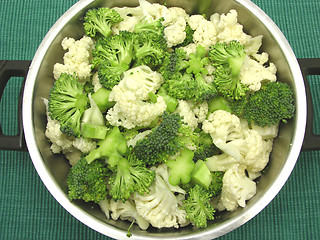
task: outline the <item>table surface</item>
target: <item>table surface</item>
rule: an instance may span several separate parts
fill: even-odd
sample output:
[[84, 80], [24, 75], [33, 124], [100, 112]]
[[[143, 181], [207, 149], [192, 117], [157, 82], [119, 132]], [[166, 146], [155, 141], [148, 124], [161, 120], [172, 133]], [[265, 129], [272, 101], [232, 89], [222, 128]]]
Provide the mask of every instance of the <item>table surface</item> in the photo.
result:
[[[0, 151], [0, 239], [24, 239], [70, 239], [111, 239], [96, 232], [77, 220], [61, 207], [47, 190], [36, 173], [28, 152]], [[320, 151], [310, 151], [301, 153], [296, 165], [286, 184], [272, 202], [254, 218], [244, 225], [219, 239], [229, 239], [320, 239]], [[2, 0], [0, 10], [0, 59], [13, 60], [31, 60], [45, 34], [59, 17], [70, 7], [78, 1], [74, 0]], [[254, 0], [253, 2], [268, 14], [279, 27], [288, 40], [297, 58], [307, 58], [320, 57], [320, 0]], [[3, 131], [7, 134], [12, 134], [17, 132], [16, 116], [17, 98], [21, 81], [17, 78], [17, 81], [10, 81], [6, 89], [0, 105], [0, 119]], [[320, 84], [318, 76], [311, 76], [309, 80], [312, 90], [314, 105], [318, 106], [319, 102]], [[315, 109], [314, 125], [316, 134], [320, 134], [320, 111]]]

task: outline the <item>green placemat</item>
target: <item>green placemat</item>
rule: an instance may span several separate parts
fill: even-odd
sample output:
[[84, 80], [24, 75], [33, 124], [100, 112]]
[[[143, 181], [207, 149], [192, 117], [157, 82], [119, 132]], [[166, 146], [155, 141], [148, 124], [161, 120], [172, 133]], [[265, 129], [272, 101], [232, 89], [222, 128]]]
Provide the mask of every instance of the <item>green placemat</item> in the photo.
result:
[[[110, 239], [94, 231], [78, 221], [60, 206], [43, 185], [34, 168], [28, 153], [24, 152], [0, 151], [0, 239], [24, 239], [71, 239]], [[311, 152], [302, 152], [294, 169], [288, 181], [272, 202], [258, 215], [244, 225], [220, 238], [221, 239], [320, 239], [320, 151]], [[44, 1], [34, 0], [2, 0], [0, 7], [0, 59], [31, 60], [37, 48], [45, 34], [59, 17], [77, 1], [73, 0], [48, 0]], [[284, 33], [298, 58], [320, 57], [320, 0], [254, 0], [254, 2], [270, 16]], [[17, 97], [21, 80], [16, 78], [9, 82], [0, 106], [0, 120], [5, 133], [12, 134], [17, 132], [16, 115]], [[319, 76], [312, 76], [310, 80], [315, 106], [319, 106], [320, 82]], [[315, 132], [320, 133], [320, 112], [316, 108], [315, 115]]]

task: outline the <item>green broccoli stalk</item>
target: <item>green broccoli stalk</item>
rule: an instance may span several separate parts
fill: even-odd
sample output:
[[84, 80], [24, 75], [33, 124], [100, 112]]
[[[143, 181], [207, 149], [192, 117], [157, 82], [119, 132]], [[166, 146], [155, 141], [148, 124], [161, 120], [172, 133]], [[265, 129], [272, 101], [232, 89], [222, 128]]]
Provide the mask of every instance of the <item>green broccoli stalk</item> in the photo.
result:
[[209, 51], [209, 56], [213, 64], [216, 68], [214, 73], [215, 77], [214, 84], [217, 90], [226, 97], [233, 99], [239, 99], [245, 96], [248, 89], [240, 82], [240, 71], [242, 67], [246, 54], [244, 50], [244, 46], [238, 42], [234, 40], [229, 43], [216, 43]]
[[50, 92], [48, 103], [48, 110], [49, 116], [53, 119], [57, 120], [60, 124], [60, 128], [62, 132], [70, 136], [80, 137], [81, 133], [81, 119], [85, 110], [89, 107], [89, 99], [87, 95], [84, 90], [84, 84], [80, 83], [77, 77], [73, 75], [62, 73], [58, 79], [55, 82]]
[[289, 85], [285, 83], [279, 82], [269, 82], [262, 85], [260, 90], [256, 92], [250, 93], [247, 99], [241, 100], [235, 103], [233, 108], [238, 116], [242, 117], [248, 121], [249, 125], [254, 124], [263, 127], [272, 125], [276, 125], [282, 122], [286, 123], [288, 119], [292, 118], [295, 112], [294, 97], [293, 91]]
[[111, 27], [115, 24], [120, 22], [123, 21], [123, 20], [119, 14], [119, 13], [112, 9], [106, 8], [100, 8], [96, 9], [89, 9], [86, 13], [83, 24], [84, 28], [86, 34], [91, 37], [95, 37], [99, 35], [101, 36], [107, 37], [111, 35], [112, 33]]
[[182, 146], [181, 141], [179, 138], [179, 131], [182, 125], [182, 117], [178, 114], [165, 112], [161, 117], [159, 125], [153, 128], [151, 133], [144, 138], [138, 141], [135, 146], [133, 150], [138, 158], [143, 161], [148, 165], [152, 165], [158, 162], [165, 162], [168, 156], [173, 155], [179, 151]]
[[194, 169], [195, 165], [193, 161], [194, 152], [186, 148], [182, 150], [181, 150], [179, 155], [176, 159], [172, 160], [168, 160], [166, 163], [170, 170], [169, 179], [169, 183], [174, 186], [179, 184], [180, 183], [185, 184], [189, 183], [191, 179], [191, 175]]
[[115, 201], [120, 200], [124, 202], [129, 198], [132, 193], [137, 192], [142, 195], [149, 193], [149, 187], [154, 180], [155, 176], [155, 172], [146, 168], [143, 162], [138, 159], [133, 153], [130, 153], [128, 157], [126, 158], [123, 157], [118, 160], [114, 173], [110, 178], [108, 183], [110, 186], [110, 191], [109, 193]]
[[203, 228], [207, 227], [207, 221], [209, 220], [213, 220], [214, 218], [215, 210], [211, 204], [210, 205], [210, 201], [213, 195], [210, 191], [205, 189], [199, 185], [196, 185], [188, 190], [186, 201], [185, 199], [184, 202], [183, 208], [185, 209], [186, 213], [186, 218], [192, 222], [197, 228]]
[[230, 101], [226, 98], [224, 96], [218, 95], [211, 99], [210, 100], [208, 103], [208, 112], [209, 114], [212, 113], [217, 110], [223, 110], [232, 113], [233, 111], [233, 105], [235, 108], [235, 104], [232, 103], [235, 101]]
[[126, 141], [124, 137], [120, 131], [118, 127], [113, 127], [115, 128], [110, 129], [107, 134], [105, 138], [105, 139], [99, 141], [98, 144], [98, 148], [95, 149], [90, 152], [85, 158], [89, 164], [96, 160], [97, 159], [106, 159], [108, 160], [108, 164], [112, 167], [114, 167], [122, 157], [124, 155], [128, 152], [128, 149]]
[[86, 159], [82, 156], [78, 162], [71, 168], [68, 174], [67, 180], [68, 192], [68, 198], [71, 200], [79, 199], [83, 200], [87, 202], [92, 201], [97, 203], [106, 198], [108, 194], [107, 185], [108, 177], [110, 173], [104, 160], [98, 160], [90, 164], [87, 163]]

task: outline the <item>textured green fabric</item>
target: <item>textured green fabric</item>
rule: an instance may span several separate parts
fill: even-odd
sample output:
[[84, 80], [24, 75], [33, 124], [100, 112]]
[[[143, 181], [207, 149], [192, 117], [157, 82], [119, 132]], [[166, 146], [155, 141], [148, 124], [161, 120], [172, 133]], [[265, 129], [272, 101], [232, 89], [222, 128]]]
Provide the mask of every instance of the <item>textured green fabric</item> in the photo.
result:
[[[36, 173], [28, 152], [0, 151], [0, 239], [6, 240], [49, 239], [110, 239], [92, 230], [77, 220], [60, 206], [47, 190]], [[288, 181], [272, 202], [260, 213], [246, 224], [219, 239], [320, 239], [320, 151], [302, 152]], [[77, 1], [74, 0], [1, 0], [0, 11], [0, 59], [31, 60], [37, 48], [45, 34], [59, 17]], [[297, 57], [301, 58], [320, 57], [320, 0], [254, 0], [252, 1], [262, 8], [277, 24], [289, 41]], [[16, 113], [17, 97], [21, 80], [15, 77], [14, 81], [10, 81], [0, 105], [0, 118], [3, 129], [6, 134], [12, 134], [17, 132]], [[315, 107], [319, 105], [320, 84], [318, 75], [310, 78]], [[320, 110], [315, 110], [315, 131], [320, 134]]]

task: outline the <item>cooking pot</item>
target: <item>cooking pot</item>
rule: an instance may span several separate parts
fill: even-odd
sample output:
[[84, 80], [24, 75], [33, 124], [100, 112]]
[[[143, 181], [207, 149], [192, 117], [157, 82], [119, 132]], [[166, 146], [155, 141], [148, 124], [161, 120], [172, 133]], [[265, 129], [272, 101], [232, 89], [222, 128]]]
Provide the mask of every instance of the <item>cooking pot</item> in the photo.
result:
[[[270, 61], [275, 63], [278, 69], [278, 79], [291, 85], [294, 90], [295, 96], [296, 112], [294, 118], [287, 123], [280, 126], [279, 137], [275, 140], [268, 171], [260, 177], [257, 186], [257, 194], [247, 203], [247, 207], [238, 209], [233, 212], [222, 212], [217, 219], [206, 228], [196, 230], [190, 226], [180, 229], [167, 229], [142, 231], [135, 226], [131, 229], [133, 239], [213, 239], [229, 232], [247, 222], [262, 210], [276, 195], [285, 183], [295, 165], [301, 149], [306, 150], [314, 150], [319, 149], [318, 137], [313, 134], [313, 110], [311, 94], [307, 79], [307, 75], [320, 74], [320, 59], [301, 59], [297, 60], [289, 44], [279, 29], [267, 15], [249, 0], [214, 0], [210, 1], [172, 0], [167, 0], [167, 6], [177, 6], [182, 7], [190, 13], [204, 13], [208, 16], [215, 12], [225, 13], [234, 8], [238, 11], [238, 20], [244, 27], [245, 32], [253, 36], [262, 34], [264, 36], [262, 50], [270, 53]], [[8, 80], [13, 76], [25, 77], [19, 103], [19, 119], [20, 130], [17, 136], [6, 136], [0, 133], [0, 149], [7, 150], [28, 150], [35, 167], [44, 184], [57, 201], [72, 215], [91, 228], [107, 236], [118, 239], [125, 239], [130, 222], [108, 220], [97, 205], [79, 202], [70, 202], [67, 197], [66, 178], [70, 167], [67, 161], [61, 156], [52, 154], [47, 140], [44, 135], [46, 124], [45, 107], [41, 98], [48, 98], [50, 89], [54, 81], [52, 75], [53, 65], [62, 59], [64, 53], [59, 44], [64, 37], [72, 37], [77, 39], [83, 36], [81, 19], [88, 8], [102, 6], [112, 7], [117, 6], [137, 6], [138, 1], [134, 0], [124, 1], [108, 0], [81, 0], [68, 10], [54, 25], [47, 34], [40, 45], [32, 61], [0, 61], [0, 97]]]

